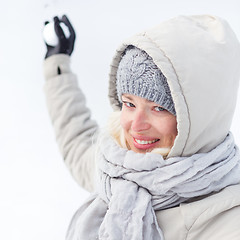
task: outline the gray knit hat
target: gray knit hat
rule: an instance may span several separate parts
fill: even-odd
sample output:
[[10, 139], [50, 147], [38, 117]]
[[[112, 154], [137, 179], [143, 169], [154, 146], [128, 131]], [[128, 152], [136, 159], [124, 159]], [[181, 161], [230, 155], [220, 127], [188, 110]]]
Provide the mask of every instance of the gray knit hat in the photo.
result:
[[119, 101], [122, 102], [121, 96], [125, 93], [130, 94], [145, 98], [158, 104], [168, 111], [174, 115], [176, 115], [174, 104], [172, 99], [171, 94], [166, 78], [160, 70], [153, 61], [151, 57], [144, 51], [137, 48], [133, 46], [129, 46], [126, 50], [119, 64], [117, 72], [117, 90]]

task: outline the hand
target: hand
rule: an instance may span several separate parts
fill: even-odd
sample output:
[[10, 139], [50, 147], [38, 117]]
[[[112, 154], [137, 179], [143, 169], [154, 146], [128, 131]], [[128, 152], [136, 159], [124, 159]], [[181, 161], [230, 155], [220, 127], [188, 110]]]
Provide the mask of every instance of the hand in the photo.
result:
[[[47, 58], [55, 54], [60, 54], [60, 53], [69, 55], [69, 57], [72, 53], [73, 52], [76, 35], [74, 29], [71, 24], [66, 15], [63, 15], [62, 19], [60, 21], [59, 19], [56, 15], [54, 18], [54, 26], [55, 32], [58, 38], [58, 43], [56, 46], [52, 46], [48, 45], [45, 41], [45, 43], [47, 47], [47, 52], [45, 58]], [[70, 37], [68, 38], [67, 39], [60, 25], [60, 22], [63, 22], [68, 28], [70, 33]], [[45, 25], [49, 23], [47, 22], [45, 22]]]

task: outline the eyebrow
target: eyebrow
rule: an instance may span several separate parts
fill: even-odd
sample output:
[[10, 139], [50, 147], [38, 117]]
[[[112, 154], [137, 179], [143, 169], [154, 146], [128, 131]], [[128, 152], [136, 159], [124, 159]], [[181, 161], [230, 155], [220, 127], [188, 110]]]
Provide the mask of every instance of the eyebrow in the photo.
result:
[[127, 99], [132, 101], [133, 100], [131, 96], [125, 94], [121, 96], [123, 97], [121, 98], [125, 97], [123, 98], [127, 98]]
[[[122, 94], [122, 99], [123, 97], [126, 98], [128, 100], [133, 101], [133, 99], [130, 95], [124, 94], [123, 96]], [[149, 103], [154, 103], [154, 102], [144, 98], [146, 102], [147, 101]], [[160, 106], [159, 103], [158, 105]]]

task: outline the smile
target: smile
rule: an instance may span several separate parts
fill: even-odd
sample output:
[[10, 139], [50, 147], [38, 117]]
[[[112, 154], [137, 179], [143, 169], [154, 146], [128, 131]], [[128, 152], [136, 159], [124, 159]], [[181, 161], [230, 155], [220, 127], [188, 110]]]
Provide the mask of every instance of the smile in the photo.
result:
[[158, 139], [157, 139], [150, 141], [139, 140], [134, 138], [134, 139], [138, 144], [145, 145], [154, 143], [160, 140]]

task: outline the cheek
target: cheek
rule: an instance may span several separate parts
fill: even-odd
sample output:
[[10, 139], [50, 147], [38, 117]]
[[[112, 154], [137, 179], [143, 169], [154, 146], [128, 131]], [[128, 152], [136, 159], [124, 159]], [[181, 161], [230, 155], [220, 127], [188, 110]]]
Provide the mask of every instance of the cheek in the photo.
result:
[[[161, 121], [155, 122], [155, 128], [159, 130], [157, 131], [163, 135], [163, 136], [168, 137], [173, 137], [175, 138], [177, 134], [177, 125], [176, 118], [174, 117], [169, 117], [159, 120]], [[158, 127], [161, 126], [160, 128]]]
[[124, 130], [128, 130], [129, 129], [131, 124], [130, 123], [129, 118], [127, 117], [125, 112], [123, 111], [122, 110], [120, 120], [120, 124]]
[[165, 131], [166, 129], [166, 134], [173, 136], [176, 136], [178, 132], [177, 131], [177, 123], [175, 117], [174, 119], [170, 119], [167, 121], [166, 122], [166, 126]]

